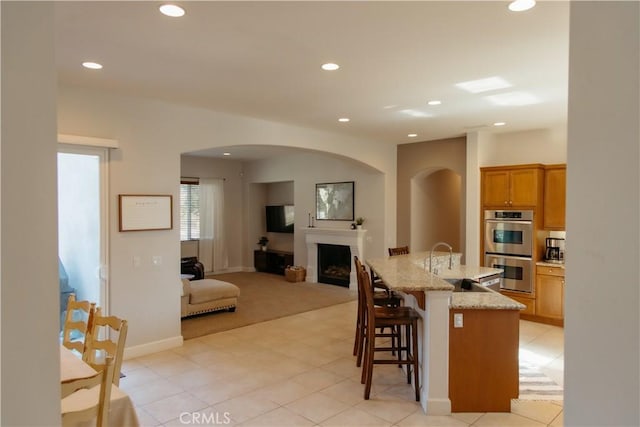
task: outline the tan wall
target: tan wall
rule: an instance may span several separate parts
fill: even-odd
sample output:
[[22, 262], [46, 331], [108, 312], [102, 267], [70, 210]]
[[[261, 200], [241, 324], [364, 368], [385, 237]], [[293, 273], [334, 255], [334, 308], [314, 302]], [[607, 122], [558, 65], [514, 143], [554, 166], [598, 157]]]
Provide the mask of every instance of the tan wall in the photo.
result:
[[411, 247], [415, 250], [428, 250], [437, 242], [443, 241], [452, 245], [454, 251], [461, 252], [462, 243], [461, 238], [461, 176], [448, 169], [441, 169], [419, 180], [422, 184], [420, 188], [423, 195], [420, 207], [423, 211], [423, 215], [413, 215], [412, 226], [420, 220], [424, 226], [424, 232], [421, 237], [412, 232]]
[[[412, 239], [412, 202], [411, 198], [412, 190], [412, 179], [419, 178], [424, 178], [431, 173], [446, 169], [459, 176], [462, 183], [466, 182], [466, 137], [453, 138], [441, 140], [399, 145], [397, 157], [398, 161], [397, 196], [397, 239], [396, 246], [411, 245]], [[464, 203], [466, 190], [463, 184], [460, 189], [459, 216], [457, 222], [459, 231], [457, 239], [460, 243], [456, 250], [464, 252], [465, 248], [464, 235]], [[409, 248], [415, 251], [425, 249], [429, 241], [421, 240], [418, 248]], [[422, 233], [425, 228], [419, 223], [414, 224], [419, 228], [417, 233]], [[414, 218], [422, 214], [414, 210]], [[452, 234], [446, 233], [448, 239], [453, 238]]]

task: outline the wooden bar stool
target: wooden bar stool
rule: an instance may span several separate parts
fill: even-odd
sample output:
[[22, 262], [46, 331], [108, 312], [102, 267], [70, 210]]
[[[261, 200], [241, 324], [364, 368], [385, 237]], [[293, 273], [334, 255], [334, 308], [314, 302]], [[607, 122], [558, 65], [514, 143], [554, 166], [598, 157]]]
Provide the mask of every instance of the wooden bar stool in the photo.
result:
[[[420, 400], [417, 323], [420, 316], [415, 310], [409, 307], [375, 307], [372, 289], [368, 286], [362, 285], [369, 282], [369, 276], [367, 272], [359, 269], [358, 273], [363, 276], [359, 283], [362, 288], [361, 292], [364, 294], [366, 307], [364, 319], [366, 331], [364, 335], [364, 362], [361, 381], [365, 384], [364, 398], [368, 401], [370, 394], [374, 364], [392, 364], [407, 365], [407, 382], [411, 384], [411, 371], [413, 371], [416, 402]], [[404, 346], [401, 342], [391, 347], [375, 347], [376, 329], [389, 327], [399, 331], [404, 330], [405, 338]], [[398, 353], [397, 359], [375, 359], [375, 351], [390, 351], [395, 349]]]
[[401, 246], [403, 247], [388, 248], [389, 257], [390, 256], [395, 256], [400, 255], [409, 254], [409, 247], [407, 246]]
[[[356, 365], [360, 367], [362, 363], [362, 359], [364, 351], [364, 337], [366, 333], [365, 316], [366, 307], [365, 296], [360, 289], [362, 278], [358, 272], [364, 271], [364, 267], [356, 255], [354, 261], [357, 273], [358, 287], [358, 302], [356, 328], [354, 342], [353, 355], [356, 356]], [[373, 284], [367, 283], [367, 287], [371, 288], [375, 305], [386, 307], [398, 307], [401, 303], [401, 298], [386, 291], [382, 292], [373, 292]], [[379, 337], [387, 337], [392, 339], [392, 348], [396, 346], [396, 341], [400, 341], [399, 333], [395, 328], [391, 328], [391, 332], [385, 333], [384, 330], [376, 334]]]

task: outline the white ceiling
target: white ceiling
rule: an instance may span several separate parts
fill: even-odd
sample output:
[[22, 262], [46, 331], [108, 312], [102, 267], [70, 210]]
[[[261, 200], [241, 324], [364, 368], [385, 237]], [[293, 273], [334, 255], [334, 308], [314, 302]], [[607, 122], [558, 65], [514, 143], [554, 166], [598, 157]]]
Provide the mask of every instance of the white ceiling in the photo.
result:
[[[257, 117], [397, 144], [458, 136], [473, 128], [507, 132], [557, 126], [566, 123], [568, 72], [568, 2], [553, 1], [541, 2], [529, 12], [511, 13], [505, 1], [389, 2], [178, 2], [187, 10], [183, 18], [169, 18], [157, 12], [160, 2], [60, 2], [56, 3], [56, 57], [60, 83], [102, 89], [125, 94], [151, 97], [235, 114]], [[476, 94], [466, 93], [454, 84], [498, 75], [513, 85], [509, 88]], [[537, 98], [537, 103], [524, 106], [500, 106], [492, 104], [485, 96], [509, 92], [525, 92]], [[80, 64], [90, 59], [105, 65], [100, 71], [85, 70]], [[324, 62], [337, 62], [342, 68], [329, 73], [319, 68]], [[443, 101], [441, 106], [426, 105], [431, 98]], [[338, 117], [350, 117], [350, 123], [338, 123]], [[507, 122], [506, 126], [494, 129], [493, 122]], [[410, 133], [418, 133], [417, 138], [406, 137]]]

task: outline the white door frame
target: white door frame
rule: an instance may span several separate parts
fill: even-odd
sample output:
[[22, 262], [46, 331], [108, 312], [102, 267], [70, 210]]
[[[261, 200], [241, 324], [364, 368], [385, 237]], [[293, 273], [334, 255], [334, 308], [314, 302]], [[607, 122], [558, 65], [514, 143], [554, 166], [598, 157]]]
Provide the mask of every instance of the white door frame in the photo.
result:
[[63, 153], [98, 156], [99, 160], [100, 210], [100, 265], [98, 274], [100, 286], [100, 300], [96, 304], [101, 307], [103, 315], [110, 315], [109, 286], [109, 273], [110, 269], [109, 258], [109, 173], [109, 149], [104, 147], [64, 144], [58, 143], [58, 153]]

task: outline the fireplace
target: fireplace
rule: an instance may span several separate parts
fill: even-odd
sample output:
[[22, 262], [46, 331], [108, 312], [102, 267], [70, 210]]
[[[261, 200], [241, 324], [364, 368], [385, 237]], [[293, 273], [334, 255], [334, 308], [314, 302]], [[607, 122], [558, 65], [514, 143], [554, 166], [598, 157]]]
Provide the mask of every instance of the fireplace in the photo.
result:
[[317, 279], [318, 283], [323, 283], [349, 287], [350, 282], [351, 262], [351, 252], [349, 246], [329, 244], [318, 244], [318, 275]]
[[307, 269], [307, 282], [314, 283], [320, 282], [319, 278], [321, 274], [318, 263], [319, 259], [318, 253], [320, 245], [333, 245], [348, 247], [348, 255], [349, 274], [348, 285], [351, 290], [357, 290], [357, 280], [353, 258], [356, 255], [359, 259], [364, 260], [364, 238], [367, 230], [336, 229], [332, 228], [309, 227], [301, 229], [305, 234], [305, 240], [307, 248], [307, 257], [306, 261]]

